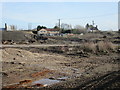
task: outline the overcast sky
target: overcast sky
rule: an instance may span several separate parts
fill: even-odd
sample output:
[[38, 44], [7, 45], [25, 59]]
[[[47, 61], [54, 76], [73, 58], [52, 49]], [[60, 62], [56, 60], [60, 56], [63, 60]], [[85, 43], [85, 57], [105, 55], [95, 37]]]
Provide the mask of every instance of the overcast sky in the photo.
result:
[[73, 26], [78, 25], [85, 26], [86, 24], [87, 23], [92, 24], [92, 20], [94, 20], [96, 25], [98, 25], [98, 28], [102, 30], [118, 30], [118, 3], [116, 2], [7, 2], [2, 4], [2, 10], [3, 26], [5, 22], [6, 23], [9, 25], [17, 25], [18, 29], [28, 29], [28, 24], [30, 23], [32, 24], [32, 28], [36, 28], [38, 24], [39, 25], [43, 25], [49, 27], [47, 28], [51, 28], [54, 27], [57, 22], [58, 24], [58, 19], [61, 19], [61, 23], [65, 23], [70, 24]]

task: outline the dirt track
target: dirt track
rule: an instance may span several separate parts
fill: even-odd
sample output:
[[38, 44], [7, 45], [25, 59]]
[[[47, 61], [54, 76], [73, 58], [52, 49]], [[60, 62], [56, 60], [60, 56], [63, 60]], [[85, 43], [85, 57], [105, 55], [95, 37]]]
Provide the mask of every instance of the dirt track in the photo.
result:
[[[84, 79], [84, 83], [80, 78], [78, 79], [72, 80], [68, 82], [64, 83], [60, 85], [58, 84], [59, 85], [55, 85], [51, 87], [48, 88], [55, 89], [61, 89], [59, 90], [66, 88], [70, 88], [70, 86], [71, 85], [72, 85], [73, 89], [80, 90], [96, 90], [94, 89], [101, 90], [111, 90], [116, 89], [114, 90], [118, 89], [117, 90], [120, 88], [120, 80], [119, 79], [120, 75], [120, 71], [114, 71], [112, 72], [104, 75], [97, 77], [99, 76], [95, 77], [94, 75], [94, 78], [91, 78], [83, 77]], [[77, 83], [75, 84], [73, 83]], [[73, 85], [75, 86], [73, 87]]]
[[120, 88], [119, 84], [120, 86], [120, 80], [119, 79], [120, 75], [120, 71], [116, 71], [112, 72], [103, 76], [99, 77], [100, 78], [95, 79], [83, 84], [76, 88], [84, 90], [89, 89], [103, 89], [101, 90], [106, 89], [114, 89], [112, 88], [117, 89], [119, 89]]

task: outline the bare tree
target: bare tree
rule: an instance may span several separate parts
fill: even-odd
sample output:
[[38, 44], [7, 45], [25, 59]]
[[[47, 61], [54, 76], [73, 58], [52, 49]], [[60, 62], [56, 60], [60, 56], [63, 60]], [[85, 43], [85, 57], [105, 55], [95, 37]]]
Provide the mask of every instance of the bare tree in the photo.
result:
[[85, 28], [84, 27], [80, 25], [76, 25], [75, 27], [74, 25], [74, 29], [84, 30]]
[[61, 29], [67, 30], [71, 30], [72, 29], [72, 25], [64, 23], [61, 24]]
[[74, 29], [72, 31], [72, 33], [77, 34], [85, 33], [86, 31], [86, 30], [83, 26], [79, 25], [74, 26]]

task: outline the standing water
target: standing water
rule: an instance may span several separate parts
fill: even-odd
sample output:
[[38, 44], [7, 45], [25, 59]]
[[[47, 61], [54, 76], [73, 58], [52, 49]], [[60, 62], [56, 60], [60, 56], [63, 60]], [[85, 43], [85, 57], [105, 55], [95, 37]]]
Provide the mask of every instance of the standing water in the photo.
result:
[[59, 80], [55, 80], [47, 79], [40, 79], [42, 80], [35, 81], [31, 84], [35, 84], [33, 85], [37, 84], [48, 85], [46, 86], [54, 84], [61, 82]]

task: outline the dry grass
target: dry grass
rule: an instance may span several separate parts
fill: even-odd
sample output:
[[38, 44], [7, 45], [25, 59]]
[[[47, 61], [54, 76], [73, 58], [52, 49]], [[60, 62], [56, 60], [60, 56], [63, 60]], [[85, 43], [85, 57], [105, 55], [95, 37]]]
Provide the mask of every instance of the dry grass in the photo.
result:
[[66, 52], [74, 53], [74, 54], [78, 53], [82, 51], [83, 53], [86, 52], [87, 54], [87, 52], [96, 54], [97, 53], [108, 53], [116, 50], [117, 47], [111, 42], [107, 41], [101, 41], [97, 43], [91, 42], [87, 42], [83, 43], [79, 46], [59, 46], [46, 48], [45, 50], [48, 51], [56, 53], [68, 53]]
[[106, 41], [102, 41], [97, 43], [98, 51], [104, 51], [102, 52], [107, 51], [107, 52], [110, 51], [115, 50], [116, 47], [115, 46], [112, 42]]
[[107, 52], [114, 51], [116, 47], [112, 42], [106, 41], [101, 41], [97, 43], [89, 42], [82, 44], [82, 49], [86, 52], [90, 52], [94, 53], [101, 52]]
[[84, 51], [91, 52], [95, 53], [97, 49], [96, 46], [96, 44], [92, 42], [87, 42], [89, 43], [84, 43], [82, 47]]
[[82, 39], [92, 39], [90, 38], [94, 39], [92, 38], [98, 38], [103, 37], [103, 35], [96, 33], [97, 34], [93, 33], [88, 33], [82, 36], [79, 37]]

